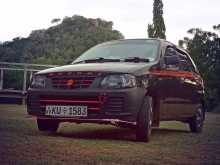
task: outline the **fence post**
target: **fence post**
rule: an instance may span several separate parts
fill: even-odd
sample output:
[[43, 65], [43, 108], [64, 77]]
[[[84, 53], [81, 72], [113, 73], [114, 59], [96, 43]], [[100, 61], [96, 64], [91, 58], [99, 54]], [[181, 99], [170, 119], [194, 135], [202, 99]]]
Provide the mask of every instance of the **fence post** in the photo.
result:
[[2, 68], [0, 71], [0, 90], [4, 89], [3, 88], [3, 80], [4, 76], [3, 78], [4, 70]]
[[[28, 66], [24, 65], [24, 69], [23, 82], [23, 94], [27, 93], [26, 92], [27, 82], [27, 67]], [[22, 100], [22, 104], [25, 104], [25, 99], [26, 101], [25, 97], [26, 99], [25, 95]]]
[[26, 91], [27, 75], [27, 69], [25, 64], [24, 69], [23, 82], [23, 93], [27, 92]]
[[30, 75], [29, 79], [31, 80], [33, 76], [33, 71], [30, 71]]

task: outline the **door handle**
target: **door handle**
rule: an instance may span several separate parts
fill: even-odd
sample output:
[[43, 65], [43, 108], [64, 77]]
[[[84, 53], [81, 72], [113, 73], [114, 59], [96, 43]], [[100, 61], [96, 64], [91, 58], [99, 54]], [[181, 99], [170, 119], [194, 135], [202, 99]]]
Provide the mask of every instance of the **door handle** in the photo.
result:
[[181, 77], [180, 79], [181, 83], [193, 85], [197, 85], [197, 82], [192, 79], [186, 78]]

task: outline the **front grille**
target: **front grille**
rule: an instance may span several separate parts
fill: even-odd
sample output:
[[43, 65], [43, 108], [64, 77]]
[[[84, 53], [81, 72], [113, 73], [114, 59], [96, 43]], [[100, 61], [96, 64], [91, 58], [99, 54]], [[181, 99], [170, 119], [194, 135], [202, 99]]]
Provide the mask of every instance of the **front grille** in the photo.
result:
[[123, 111], [124, 107], [124, 98], [120, 96], [110, 96], [112, 97], [108, 97], [106, 104], [106, 108], [108, 112], [118, 112]]
[[98, 112], [100, 111], [102, 104], [103, 106], [103, 101], [102, 97], [98, 96], [40, 96], [40, 104], [41, 108], [45, 108], [47, 104], [48, 105], [74, 105], [81, 106], [79, 105], [86, 106], [87, 106], [89, 111]]
[[88, 88], [92, 84], [96, 77], [97, 77], [98, 73], [94, 72], [62, 72], [58, 73], [50, 73], [48, 76], [51, 81], [53, 88], [64, 89], [71, 89], [84, 88]]
[[47, 105], [68, 105], [83, 106], [87, 106], [90, 113], [101, 113], [102, 109], [106, 112], [115, 113], [123, 112], [124, 110], [124, 96], [110, 96], [102, 95], [90, 96], [86, 95], [84, 96], [60, 95], [43, 95], [39, 96], [32, 96], [28, 97], [29, 99], [28, 104], [32, 109], [36, 109], [38, 111], [40, 110], [43, 114]]

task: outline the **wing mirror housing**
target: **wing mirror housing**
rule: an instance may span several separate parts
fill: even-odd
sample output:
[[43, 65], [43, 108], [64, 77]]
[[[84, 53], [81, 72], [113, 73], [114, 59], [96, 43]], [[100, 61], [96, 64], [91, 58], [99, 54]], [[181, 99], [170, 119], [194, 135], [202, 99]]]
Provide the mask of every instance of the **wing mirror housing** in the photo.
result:
[[164, 58], [166, 66], [167, 65], [178, 65], [180, 61], [179, 62], [179, 57], [176, 55], [172, 56], [165, 56]]

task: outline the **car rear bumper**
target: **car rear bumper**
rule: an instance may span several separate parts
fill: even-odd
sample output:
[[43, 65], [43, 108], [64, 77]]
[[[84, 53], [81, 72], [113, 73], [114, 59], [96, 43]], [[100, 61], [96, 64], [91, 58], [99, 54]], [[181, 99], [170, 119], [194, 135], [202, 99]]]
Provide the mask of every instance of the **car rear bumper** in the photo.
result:
[[[27, 108], [28, 114], [36, 116], [40, 118], [59, 120], [61, 122], [70, 121], [68, 122], [85, 123], [108, 123], [112, 124], [111, 122], [119, 121], [124, 122], [136, 122], [137, 114], [140, 108], [142, 103], [142, 98], [143, 100], [146, 91], [141, 88], [131, 88], [129, 89], [112, 90], [92, 89], [66, 90], [51, 90], [29, 89], [27, 95]], [[45, 116], [45, 109], [46, 105], [80, 105], [88, 107], [88, 113], [87, 117], [71, 117], [65, 118], [59, 117]]]

